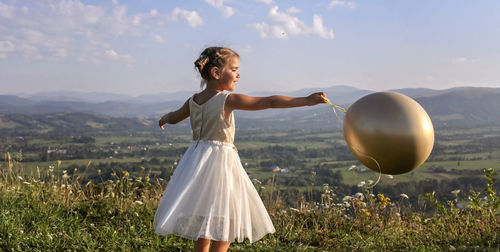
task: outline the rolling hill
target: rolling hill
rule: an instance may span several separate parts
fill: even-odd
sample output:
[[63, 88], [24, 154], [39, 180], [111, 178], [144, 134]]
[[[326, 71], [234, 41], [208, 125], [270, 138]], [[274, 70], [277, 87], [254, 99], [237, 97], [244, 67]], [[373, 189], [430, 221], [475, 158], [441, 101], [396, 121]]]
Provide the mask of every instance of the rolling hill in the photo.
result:
[[[180, 99], [173, 99], [160, 102], [152, 102], [159, 97], [146, 95], [130, 99], [126, 101], [112, 100], [96, 102], [78, 101], [68, 101], [32, 99], [9, 95], [0, 95], [0, 114], [4, 114], [0, 119], [0, 128], [4, 128], [8, 125], [19, 125], [19, 122], [10, 119], [10, 115], [26, 115], [73, 114], [102, 115], [103, 120], [111, 120], [115, 117], [138, 118], [151, 118], [152, 122], [156, 123], [156, 118], [163, 114], [180, 106], [185, 101]], [[431, 117], [435, 126], [453, 126], [500, 125], [500, 88], [486, 88], [461, 87], [444, 90], [422, 89], [402, 89], [392, 90], [412, 97], [423, 106]], [[237, 111], [237, 120], [241, 122], [240, 127], [291, 127], [296, 128], [317, 125], [313, 127], [324, 127], [332, 124], [336, 127], [340, 126], [335, 117], [330, 107], [325, 104], [313, 107], [305, 107], [290, 109], [276, 109], [253, 112], [243, 111]], [[333, 102], [346, 107], [363, 96], [375, 92], [368, 90], [362, 90], [347, 86], [335, 86], [328, 88], [319, 89], [313, 88], [299, 90], [282, 94], [293, 96], [303, 96], [318, 90], [324, 91]], [[272, 93], [259, 93], [251, 95], [262, 96], [268, 95]], [[150, 103], [140, 101], [149, 97]], [[182, 97], [178, 93], [177, 96], [164, 96], [167, 97]], [[185, 100], [187, 93], [182, 96]]]

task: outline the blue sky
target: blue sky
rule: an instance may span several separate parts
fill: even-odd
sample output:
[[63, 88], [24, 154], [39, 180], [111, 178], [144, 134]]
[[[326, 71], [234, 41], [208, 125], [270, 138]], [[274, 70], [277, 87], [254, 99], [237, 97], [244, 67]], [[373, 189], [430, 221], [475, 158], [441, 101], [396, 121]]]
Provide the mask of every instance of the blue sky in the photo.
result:
[[199, 78], [193, 67], [193, 62], [206, 46], [215, 45], [231, 47], [240, 54], [241, 77], [236, 92], [273, 91], [290, 91], [303, 88], [345, 85], [378, 91], [397, 88], [427, 88], [442, 89], [457, 86], [473, 86], [500, 87], [500, 1], [463, 1], [459, 0], [423, 1], [380, 1], [298, 0], [294, 1], [274, 0], [200, 0], [193, 1], [171, 0], [167, 1], [153, 0], [127, 1], [40, 0], [34, 1], [0, 0], [0, 93], [14, 94], [64, 90], [110, 92], [134, 95], [185, 90], [198, 90]]

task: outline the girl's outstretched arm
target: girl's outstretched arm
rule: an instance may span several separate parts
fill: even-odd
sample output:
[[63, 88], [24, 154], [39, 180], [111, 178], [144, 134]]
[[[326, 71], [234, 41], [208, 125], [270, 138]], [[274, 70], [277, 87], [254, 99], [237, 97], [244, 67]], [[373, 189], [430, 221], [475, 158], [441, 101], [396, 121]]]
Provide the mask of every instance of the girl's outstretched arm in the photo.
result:
[[185, 119], [190, 116], [189, 103], [189, 98], [183, 105], [182, 107], [175, 111], [171, 112], [168, 113], [161, 117], [159, 121], [159, 125], [162, 130], [164, 129], [163, 125], [166, 124], [175, 124]]
[[261, 110], [271, 108], [287, 108], [305, 106], [310, 106], [326, 102], [326, 97], [325, 93], [321, 92], [317, 92], [310, 95], [306, 97], [290, 97], [286, 96], [276, 95], [265, 97], [254, 97], [241, 94], [230, 94], [226, 100], [225, 109], [226, 113], [229, 113], [234, 110]]

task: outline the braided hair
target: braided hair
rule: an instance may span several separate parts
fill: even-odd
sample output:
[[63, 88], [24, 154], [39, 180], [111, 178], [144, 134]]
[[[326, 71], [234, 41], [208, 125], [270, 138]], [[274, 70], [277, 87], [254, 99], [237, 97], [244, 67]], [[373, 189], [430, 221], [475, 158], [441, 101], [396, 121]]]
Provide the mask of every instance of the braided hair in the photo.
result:
[[240, 56], [234, 51], [228, 48], [222, 47], [208, 47], [201, 53], [199, 57], [194, 63], [195, 66], [199, 71], [202, 78], [200, 86], [202, 90], [204, 86], [209, 80], [213, 78], [211, 74], [211, 68], [216, 67], [223, 69], [226, 64], [230, 58], [235, 56], [238, 57]]

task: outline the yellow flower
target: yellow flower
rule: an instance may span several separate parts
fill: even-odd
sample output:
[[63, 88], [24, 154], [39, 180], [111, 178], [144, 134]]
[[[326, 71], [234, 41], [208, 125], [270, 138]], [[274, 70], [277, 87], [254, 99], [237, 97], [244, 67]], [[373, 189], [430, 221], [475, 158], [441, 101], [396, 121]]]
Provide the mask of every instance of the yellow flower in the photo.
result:
[[365, 215], [367, 216], [371, 216], [372, 215], [371, 212], [368, 211], [364, 209], [362, 210]]
[[122, 177], [128, 178], [130, 175], [127, 171], [122, 171], [122, 175], [121, 173]]

